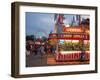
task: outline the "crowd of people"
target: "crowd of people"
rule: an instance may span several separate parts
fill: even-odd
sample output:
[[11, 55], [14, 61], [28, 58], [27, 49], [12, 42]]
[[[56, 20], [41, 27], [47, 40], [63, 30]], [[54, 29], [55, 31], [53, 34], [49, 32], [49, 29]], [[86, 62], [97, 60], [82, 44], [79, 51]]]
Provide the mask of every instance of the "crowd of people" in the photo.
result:
[[42, 55], [40, 56], [47, 54], [55, 54], [56, 46], [55, 45], [47, 44], [31, 44], [27, 43], [26, 46], [26, 55], [32, 55], [30, 54], [38, 55]]

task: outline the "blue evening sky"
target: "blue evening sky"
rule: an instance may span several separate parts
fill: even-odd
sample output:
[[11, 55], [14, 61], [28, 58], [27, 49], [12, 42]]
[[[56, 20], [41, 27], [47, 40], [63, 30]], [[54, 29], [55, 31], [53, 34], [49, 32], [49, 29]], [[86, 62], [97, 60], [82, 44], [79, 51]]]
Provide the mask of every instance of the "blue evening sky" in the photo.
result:
[[[48, 37], [48, 34], [52, 31], [54, 31], [55, 24], [54, 17], [55, 14], [49, 13], [38, 13], [30, 12], [26, 12], [25, 17], [26, 15], [26, 20], [25, 18], [26, 22], [26, 35], [33, 35], [33, 34], [37, 37], [44, 36]], [[63, 16], [65, 17], [64, 24], [66, 25], [70, 24], [73, 18], [73, 16], [76, 16], [74, 15], [69, 15], [67, 14]]]

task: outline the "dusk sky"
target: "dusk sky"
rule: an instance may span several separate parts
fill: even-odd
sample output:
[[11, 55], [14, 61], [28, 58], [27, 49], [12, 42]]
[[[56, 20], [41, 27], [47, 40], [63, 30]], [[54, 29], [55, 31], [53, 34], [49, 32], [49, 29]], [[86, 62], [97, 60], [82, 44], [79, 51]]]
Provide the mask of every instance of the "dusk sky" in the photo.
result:
[[[38, 13], [30, 12], [26, 12], [25, 16], [26, 20], [25, 18], [26, 22], [26, 35], [34, 35], [32, 34], [36, 35], [36, 37], [44, 36], [48, 37], [48, 34], [52, 31], [53, 33], [55, 25], [54, 16], [56, 14], [46, 13]], [[74, 15], [69, 15], [67, 14], [63, 16], [65, 17], [64, 24], [66, 25], [70, 24], [73, 18], [73, 16], [76, 16]], [[87, 18], [90, 16], [80, 16], [83, 18]]]

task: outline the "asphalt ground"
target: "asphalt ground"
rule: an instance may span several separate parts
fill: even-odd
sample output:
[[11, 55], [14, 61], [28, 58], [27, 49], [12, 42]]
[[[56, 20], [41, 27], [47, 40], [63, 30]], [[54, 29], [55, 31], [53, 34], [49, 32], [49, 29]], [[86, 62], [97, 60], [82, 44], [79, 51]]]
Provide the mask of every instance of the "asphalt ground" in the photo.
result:
[[42, 55], [38, 54], [37, 55], [33, 54], [26, 56], [26, 67], [37, 67], [44, 66], [48, 66], [52, 65], [50, 66], [55, 65], [72, 65], [85, 64], [89, 64], [89, 61], [83, 61], [85, 62], [77, 61], [56, 61], [55, 56], [56, 55], [50, 54], [46, 54]]

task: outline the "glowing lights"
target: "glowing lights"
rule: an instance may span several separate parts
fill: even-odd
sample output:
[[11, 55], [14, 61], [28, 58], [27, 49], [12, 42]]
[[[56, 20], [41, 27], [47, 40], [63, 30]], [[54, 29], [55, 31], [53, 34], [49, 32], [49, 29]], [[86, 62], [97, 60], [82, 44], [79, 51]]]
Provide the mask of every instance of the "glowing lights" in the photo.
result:
[[59, 39], [64, 39], [64, 40], [66, 39], [69, 40], [67, 39], [72, 40], [81, 40], [79, 39], [83, 40], [81, 39], [85, 40], [89, 40], [89, 32], [91, 32], [87, 29], [84, 30], [84, 28], [80, 26], [81, 27], [74, 26], [76, 27], [63, 27], [63, 32], [59, 34], [55, 33], [49, 34], [50, 39], [54, 39], [52, 38]]
[[63, 32], [83, 32], [82, 28], [78, 27], [64, 27], [63, 30]]
[[[56, 39], [65, 39], [74, 40], [78, 40], [82, 39], [85, 40], [89, 40], [89, 35], [85, 34], [86, 35], [80, 34], [59, 34], [59, 36], [56, 35], [58, 34], [51, 34], [50, 37], [51, 39], [55, 38]], [[54, 37], [54, 35], [55, 35], [55, 36]]]

